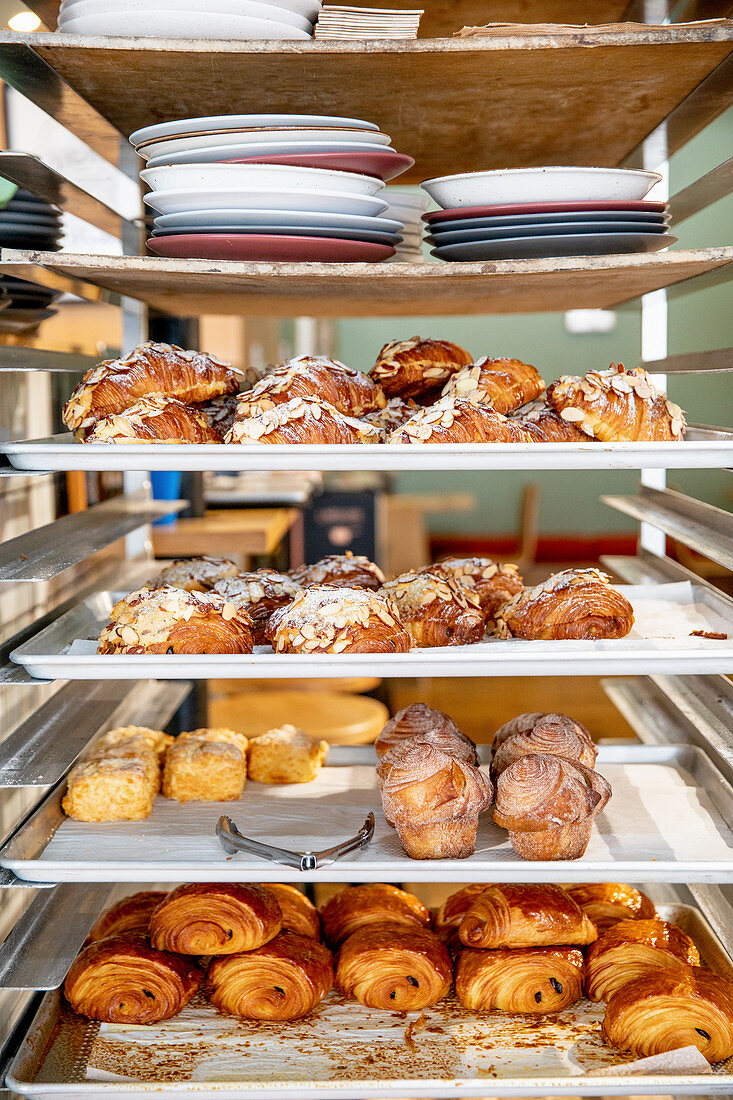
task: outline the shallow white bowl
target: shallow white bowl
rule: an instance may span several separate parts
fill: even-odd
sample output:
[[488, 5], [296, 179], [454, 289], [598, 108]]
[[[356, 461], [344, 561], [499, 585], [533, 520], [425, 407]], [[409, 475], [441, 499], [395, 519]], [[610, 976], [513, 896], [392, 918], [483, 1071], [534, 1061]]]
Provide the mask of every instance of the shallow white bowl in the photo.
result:
[[144, 196], [144, 202], [159, 213], [164, 214], [223, 209], [234, 209], [241, 212], [252, 210], [311, 212], [365, 216], [376, 216], [384, 212], [387, 204], [379, 197], [335, 191], [315, 190], [311, 191], [290, 189], [264, 190], [238, 188], [234, 190], [209, 191], [178, 189], [155, 191]]
[[307, 127], [318, 128], [343, 127], [379, 131], [379, 127], [374, 123], [363, 120], [337, 116], [301, 114], [267, 113], [269, 114], [231, 114], [186, 118], [151, 124], [134, 131], [128, 140], [135, 146], [154, 140], [161, 140], [182, 135], [197, 134], [205, 131], [260, 127], [278, 128], [287, 127]]
[[182, 164], [208, 164], [231, 161], [247, 157], [272, 157], [282, 155], [302, 155], [328, 153], [382, 153], [385, 146], [363, 143], [322, 141], [324, 142], [285, 142], [259, 143], [246, 146], [222, 146], [174, 154], [165, 154], [150, 158], [147, 162], [146, 168], [154, 168]]
[[[284, 10], [298, 14], [313, 24], [321, 10], [321, 0], [255, 0], [259, 4], [264, 5], [273, 10], [269, 18], [273, 18], [279, 21], [283, 21], [278, 13]], [[91, 10], [88, 6], [101, 0], [62, 0], [60, 11], [60, 18], [72, 14], [81, 14], [87, 10]], [[199, 10], [198, 0], [179, 0], [178, 9], [182, 11]], [[133, 3], [141, 7], [159, 6], [159, 0], [125, 0], [126, 5]], [[219, 0], [214, 5], [210, 5], [209, 10], [213, 7], [220, 12], [224, 11]], [[232, 13], [241, 12], [242, 5], [237, 3], [232, 6]], [[231, 9], [227, 6], [226, 11]]]
[[607, 168], [550, 166], [457, 174], [426, 180], [420, 185], [440, 207], [448, 208], [514, 203], [527, 203], [585, 201], [641, 201], [661, 176], [655, 172]]
[[300, 29], [311, 35], [313, 28], [312, 22], [300, 14], [282, 7], [278, 8], [255, 0], [79, 0], [71, 9], [62, 5], [58, 21], [59, 31], [68, 30], [74, 19], [94, 15], [104, 15], [111, 13], [172, 12], [184, 11], [188, 14], [204, 15], [208, 20], [209, 15], [245, 17], [277, 22]]
[[195, 226], [196, 231], [211, 231], [212, 226], [225, 223], [232, 226], [251, 229], [271, 224], [292, 227], [301, 226], [318, 229], [330, 227], [357, 232], [361, 230], [396, 234], [400, 234], [403, 228], [402, 223], [379, 216], [358, 215], [297, 210], [213, 209], [155, 216], [154, 223], [156, 229], [179, 229], [184, 226]]
[[[386, 147], [390, 144], [390, 136], [376, 131], [332, 127], [314, 128], [285, 128], [276, 129], [258, 129], [231, 132], [218, 130], [205, 134], [195, 134], [144, 143], [137, 148], [141, 156], [151, 158], [165, 155], [190, 154], [226, 146], [245, 149], [249, 146], [277, 142], [319, 142], [348, 141], [360, 145]], [[249, 155], [248, 150], [241, 155]]]
[[279, 189], [345, 192], [373, 196], [384, 190], [385, 184], [377, 178], [356, 173], [319, 169], [303, 168], [287, 165], [251, 164], [182, 164], [142, 169], [140, 177], [154, 190], [190, 190], [209, 192], [224, 190]]
[[306, 40], [312, 38], [312, 33], [280, 22], [229, 15], [207, 14], [203, 18], [201, 13], [176, 10], [164, 11], [125, 11], [109, 10], [106, 14], [82, 15], [70, 18], [63, 28], [65, 33], [85, 35], [204, 39], [253, 40]]

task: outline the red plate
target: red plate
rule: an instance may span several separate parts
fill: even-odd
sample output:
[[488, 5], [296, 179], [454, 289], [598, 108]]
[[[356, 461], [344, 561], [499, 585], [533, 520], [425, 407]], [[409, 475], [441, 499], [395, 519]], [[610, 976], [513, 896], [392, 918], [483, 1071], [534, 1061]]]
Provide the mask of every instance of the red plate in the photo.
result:
[[577, 211], [645, 211], [663, 213], [667, 210], [667, 203], [640, 200], [638, 201], [610, 201], [522, 204], [509, 204], [455, 208], [438, 210], [422, 215], [423, 220], [429, 223], [438, 220], [450, 221], [462, 218], [470, 218], [496, 215], [554, 213]]
[[386, 149], [378, 152], [343, 152], [275, 155], [237, 158], [225, 161], [224, 163], [258, 163], [279, 164], [345, 171], [369, 175], [387, 181], [397, 177], [415, 164], [413, 157], [391, 150]]
[[394, 246], [354, 240], [281, 235], [262, 235], [212, 234], [200, 233], [152, 237], [147, 242], [148, 248], [158, 255], [173, 258], [219, 259], [245, 261], [330, 262], [375, 262], [387, 259], [395, 253]]

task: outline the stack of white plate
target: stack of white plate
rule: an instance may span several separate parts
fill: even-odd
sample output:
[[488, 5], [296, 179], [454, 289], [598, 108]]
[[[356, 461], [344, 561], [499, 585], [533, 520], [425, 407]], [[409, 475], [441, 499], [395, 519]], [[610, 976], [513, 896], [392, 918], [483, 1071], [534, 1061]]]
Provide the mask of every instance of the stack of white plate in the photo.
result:
[[617, 254], [659, 251], [678, 239], [668, 233], [667, 204], [644, 199], [660, 177], [657, 173], [635, 170], [582, 167], [547, 167], [476, 172], [436, 178], [420, 184], [442, 209], [425, 215], [427, 241], [432, 245], [432, 255], [442, 260], [461, 261]]
[[301, 115], [224, 115], [159, 123], [134, 132], [130, 139], [147, 163], [140, 176], [151, 190], [144, 200], [156, 212], [149, 248], [157, 254], [177, 258], [308, 261], [378, 261], [390, 258], [401, 241], [402, 221], [388, 216], [384, 181], [414, 165], [413, 159], [390, 148], [390, 136], [381, 133], [375, 124], [360, 119]]
[[315, 30], [315, 38], [323, 40], [398, 39], [417, 39], [420, 19], [424, 10], [401, 10], [333, 5], [328, 5], [321, 10]]
[[422, 242], [423, 236], [421, 218], [429, 203], [426, 196], [394, 188], [389, 188], [383, 193], [389, 204], [383, 215], [403, 223], [402, 242], [398, 244], [391, 262], [408, 262], [413, 263], [424, 262], [422, 251]]
[[284, 40], [313, 38], [314, 24], [320, 10], [322, 0], [62, 0], [57, 24], [60, 32], [86, 35], [245, 40], [257, 39]]

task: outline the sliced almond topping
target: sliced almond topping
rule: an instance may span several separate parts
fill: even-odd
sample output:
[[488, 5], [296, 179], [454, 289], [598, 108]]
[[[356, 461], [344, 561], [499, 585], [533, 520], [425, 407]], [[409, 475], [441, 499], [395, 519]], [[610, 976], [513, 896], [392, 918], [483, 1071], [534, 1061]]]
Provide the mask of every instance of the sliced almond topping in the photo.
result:
[[562, 419], [570, 423], [581, 423], [584, 419], [585, 415], [582, 410], [572, 407], [566, 407], [559, 413]]

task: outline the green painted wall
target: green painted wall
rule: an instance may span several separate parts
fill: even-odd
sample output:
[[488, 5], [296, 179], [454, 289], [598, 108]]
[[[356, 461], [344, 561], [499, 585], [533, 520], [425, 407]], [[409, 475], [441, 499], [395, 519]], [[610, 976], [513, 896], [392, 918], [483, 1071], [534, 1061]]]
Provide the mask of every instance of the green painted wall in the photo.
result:
[[[618, 309], [616, 329], [610, 334], [572, 335], [565, 330], [563, 314], [428, 318], [375, 318], [340, 321], [337, 326], [337, 358], [354, 367], [367, 370], [384, 342], [417, 334], [448, 339], [467, 347], [474, 355], [513, 355], [537, 366], [548, 381], [562, 373], [583, 373], [590, 368], [603, 369], [616, 360], [633, 366], [639, 359], [640, 319], [638, 308]], [[545, 532], [635, 530], [635, 524], [606, 507], [598, 499], [601, 493], [632, 492], [639, 479], [634, 472], [539, 472], [403, 474], [396, 478], [397, 489], [403, 492], [472, 490], [478, 500], [475, 512], [464, 517], [449, 515], [432, 517], [432, 531], [511, 532], [517, 527], [521, 487], [530, 479], [542, 487], [541, 526]], [[673, 353], [733, 346], [733, 293], [729, 282], [670, 302], [669, 351]], [[670, 381], [669, 393], [687, 412], [692, 422], [733, 427], [733, 375], [680, 376]], [[671, 159], [671, 191], [676, 192], [729, 156], [733, 145], [733, 109], [722, 116]], [[675, 233], [680, 239], [675, 248], [733, 244], [733, 196], [688, 220]], [[672, 471], [667, 483], [727, 509], [733, 508], [733, 477], [722, 471]]]

